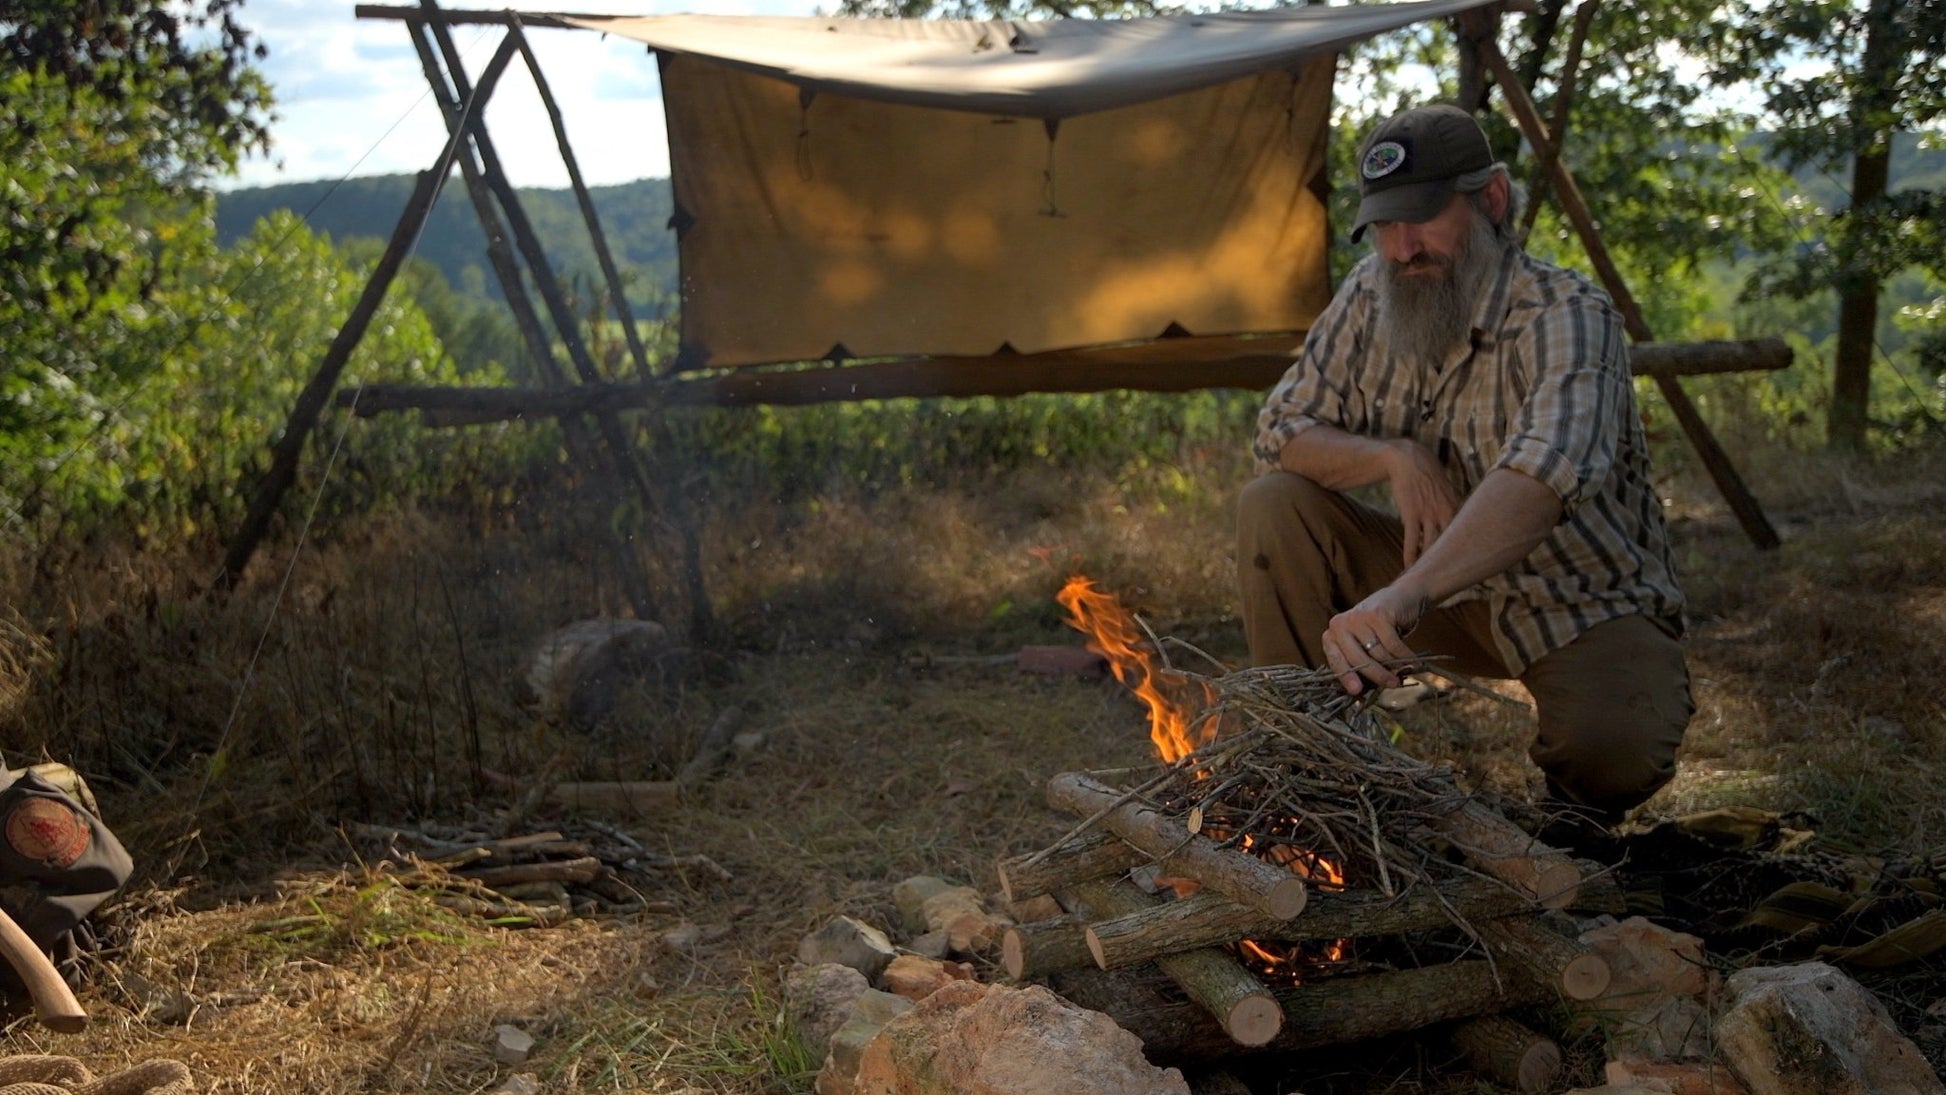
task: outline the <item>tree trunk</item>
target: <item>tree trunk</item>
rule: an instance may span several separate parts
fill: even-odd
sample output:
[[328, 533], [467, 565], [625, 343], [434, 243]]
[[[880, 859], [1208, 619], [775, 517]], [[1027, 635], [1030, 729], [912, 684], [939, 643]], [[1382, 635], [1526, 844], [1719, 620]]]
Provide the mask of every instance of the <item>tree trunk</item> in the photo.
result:
[[[1872, 104], [1854, 101], [1850, 110], [1854, 153], [1849, 217], [1854, 223], [1842, 227], [1847, 238], [1840, 243], [1839, 310], [1831, 402], [1828, 423], [1828, 445], [1835, 450], [1860, 453], [1865, 448], [1871, 376], [1881, 282], [1864, 252], [1867, 229], [1857, 218], [1881, 204], [1888, 189], [1891, 134], [1876, 125]], [[1866, 39], [1861, 69], [1863, 73], [1888, 72], [1898, 36], [1891, 24], [1893, 0], [1872, 0], [1866, 19]]]

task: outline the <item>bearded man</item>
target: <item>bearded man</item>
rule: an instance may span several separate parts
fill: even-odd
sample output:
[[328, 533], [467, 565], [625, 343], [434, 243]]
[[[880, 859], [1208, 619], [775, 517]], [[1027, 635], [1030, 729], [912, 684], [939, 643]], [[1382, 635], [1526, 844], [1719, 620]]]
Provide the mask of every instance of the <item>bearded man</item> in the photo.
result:
[[[1529, 754], [1545, 776], [1548, 797], [1606, 825], [1669, 781], [1692, 706], [1682, 648], [1683, 606], [1633, 393], [1623, 322], [1607, 295], [1581, 275], [1527, 256], [1512, 233], [1523, 197], [1472, 116], [1454, 106], [1411, 109], [1378, 125], [1360, 151], [1360, 202], [1352, 240], [1371, 229], [1375, 248], [1348, 275], [1260, 414], [1254, 449], [1260, 473], [1240, 496], [1238, 562], [1245, 629], [1254, 663], [1328, 667], [1350, 693], [1401, 686], [1410, 667], [1429, 658], [1467, 675], [1521, 680], [1535, 700], [1539, 728]], [[1382, 482], [1397, 514], [1364, 505], [1342, 492]]]

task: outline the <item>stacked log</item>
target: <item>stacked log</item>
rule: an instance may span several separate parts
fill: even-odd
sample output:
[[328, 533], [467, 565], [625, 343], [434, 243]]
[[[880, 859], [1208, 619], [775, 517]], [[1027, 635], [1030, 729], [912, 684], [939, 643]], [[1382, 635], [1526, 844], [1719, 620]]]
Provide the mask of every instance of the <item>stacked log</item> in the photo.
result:
[[[1290, 1051], [1415, 1030], [1435, 1023], [1500, 1016], [1508, 1010], [1549, 1000], [1588, 1000], [1605, 991], [1610, 973], [1602, 957], [1548, 924], [1549, 911], [1567, 906], [1612, 908], [1620, 896], [1589, 866], [1540, 843], [1483, 803], [1468, 801], [1427, 820], [1425, 840], [1458, 858], [1446, 875], [1417, 878], [1392, 892], [1311, 885], [1293, 871], [1201, 832], [1144, 796], [1114, 789], [1083, 773], [1062, 773], [1047, 784], [1049, 804], [1084, 819], [1083, 827], [1048, 849], [998, 863], [1002, 888], [1014, 904], [1052, 893], [1064, 915], [1014, 926], [1002, 939], [1002, 964], [1014, 980], [1046, 979], [1076, 1003], [1105, 1012], [1140, 1038], [1156, 1063], [1192, 1064], [1242, 1052]], [[1235, 954], [1241, 941], [1325, 944], [1436, 932], [1464, 941], [1450, 958], [1416, 967], [1320, 971], [1313, 981], [1268, 984]], [[1468, 1051], [1528, 1083], [1549, 1069], [1544, 1038], [1517, 1039], [1510, 1021], [1481, 1024], [1469, 1034]], [[1176, 884], [1150, 895], [1130, 880], [1140, 866]]]

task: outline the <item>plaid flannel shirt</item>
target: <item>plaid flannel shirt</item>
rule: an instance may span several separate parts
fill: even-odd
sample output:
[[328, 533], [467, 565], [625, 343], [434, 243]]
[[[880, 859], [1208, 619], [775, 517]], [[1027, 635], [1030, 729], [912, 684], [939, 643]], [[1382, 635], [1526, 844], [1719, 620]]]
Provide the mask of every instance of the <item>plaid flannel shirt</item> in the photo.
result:
[[1562, 517], [1555, 529], [1520, 563], [1447, 600], [1489, 600], [1497, 649], [1514, 675], [1600, 622], [1642, 613], [1680, 634], [1684, 601], [1676, 578], [1633, 390], [1622, 320], [1607, 295], [1580, 275], [1538, 260], [1511, 246], [1475, 313], [1472, 336], [1435, 369], [1398, 360], [1377, 320], [1378, 256], [1369, 256], [1354, 269], [1311, 329], [1297, 359], [1272, 391], [1261, 413], [1253, 447], [1259, 472], [1276, 469], [1283, 444], [1321, 422], [1364, 436], [1413, 439], [1435, 451], [1458, 492], [1465, 497], [1495, 468], [1513, 468], [1550, 486], [1561, 499]]

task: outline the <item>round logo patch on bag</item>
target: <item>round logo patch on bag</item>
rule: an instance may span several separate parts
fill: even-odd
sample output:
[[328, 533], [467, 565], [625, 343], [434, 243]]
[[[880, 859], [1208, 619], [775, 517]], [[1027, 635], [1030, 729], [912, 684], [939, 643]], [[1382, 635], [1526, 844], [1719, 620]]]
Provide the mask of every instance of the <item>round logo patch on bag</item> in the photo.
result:
[[87, 849], [91, 839], [91, 829], [75, 809], [55, 799], [40, 797], [29, 797], [9, 813], [4, 824], [5, 839], [10, 848], [19, 855], [56, 869], [64, 869], [76, 862]]

